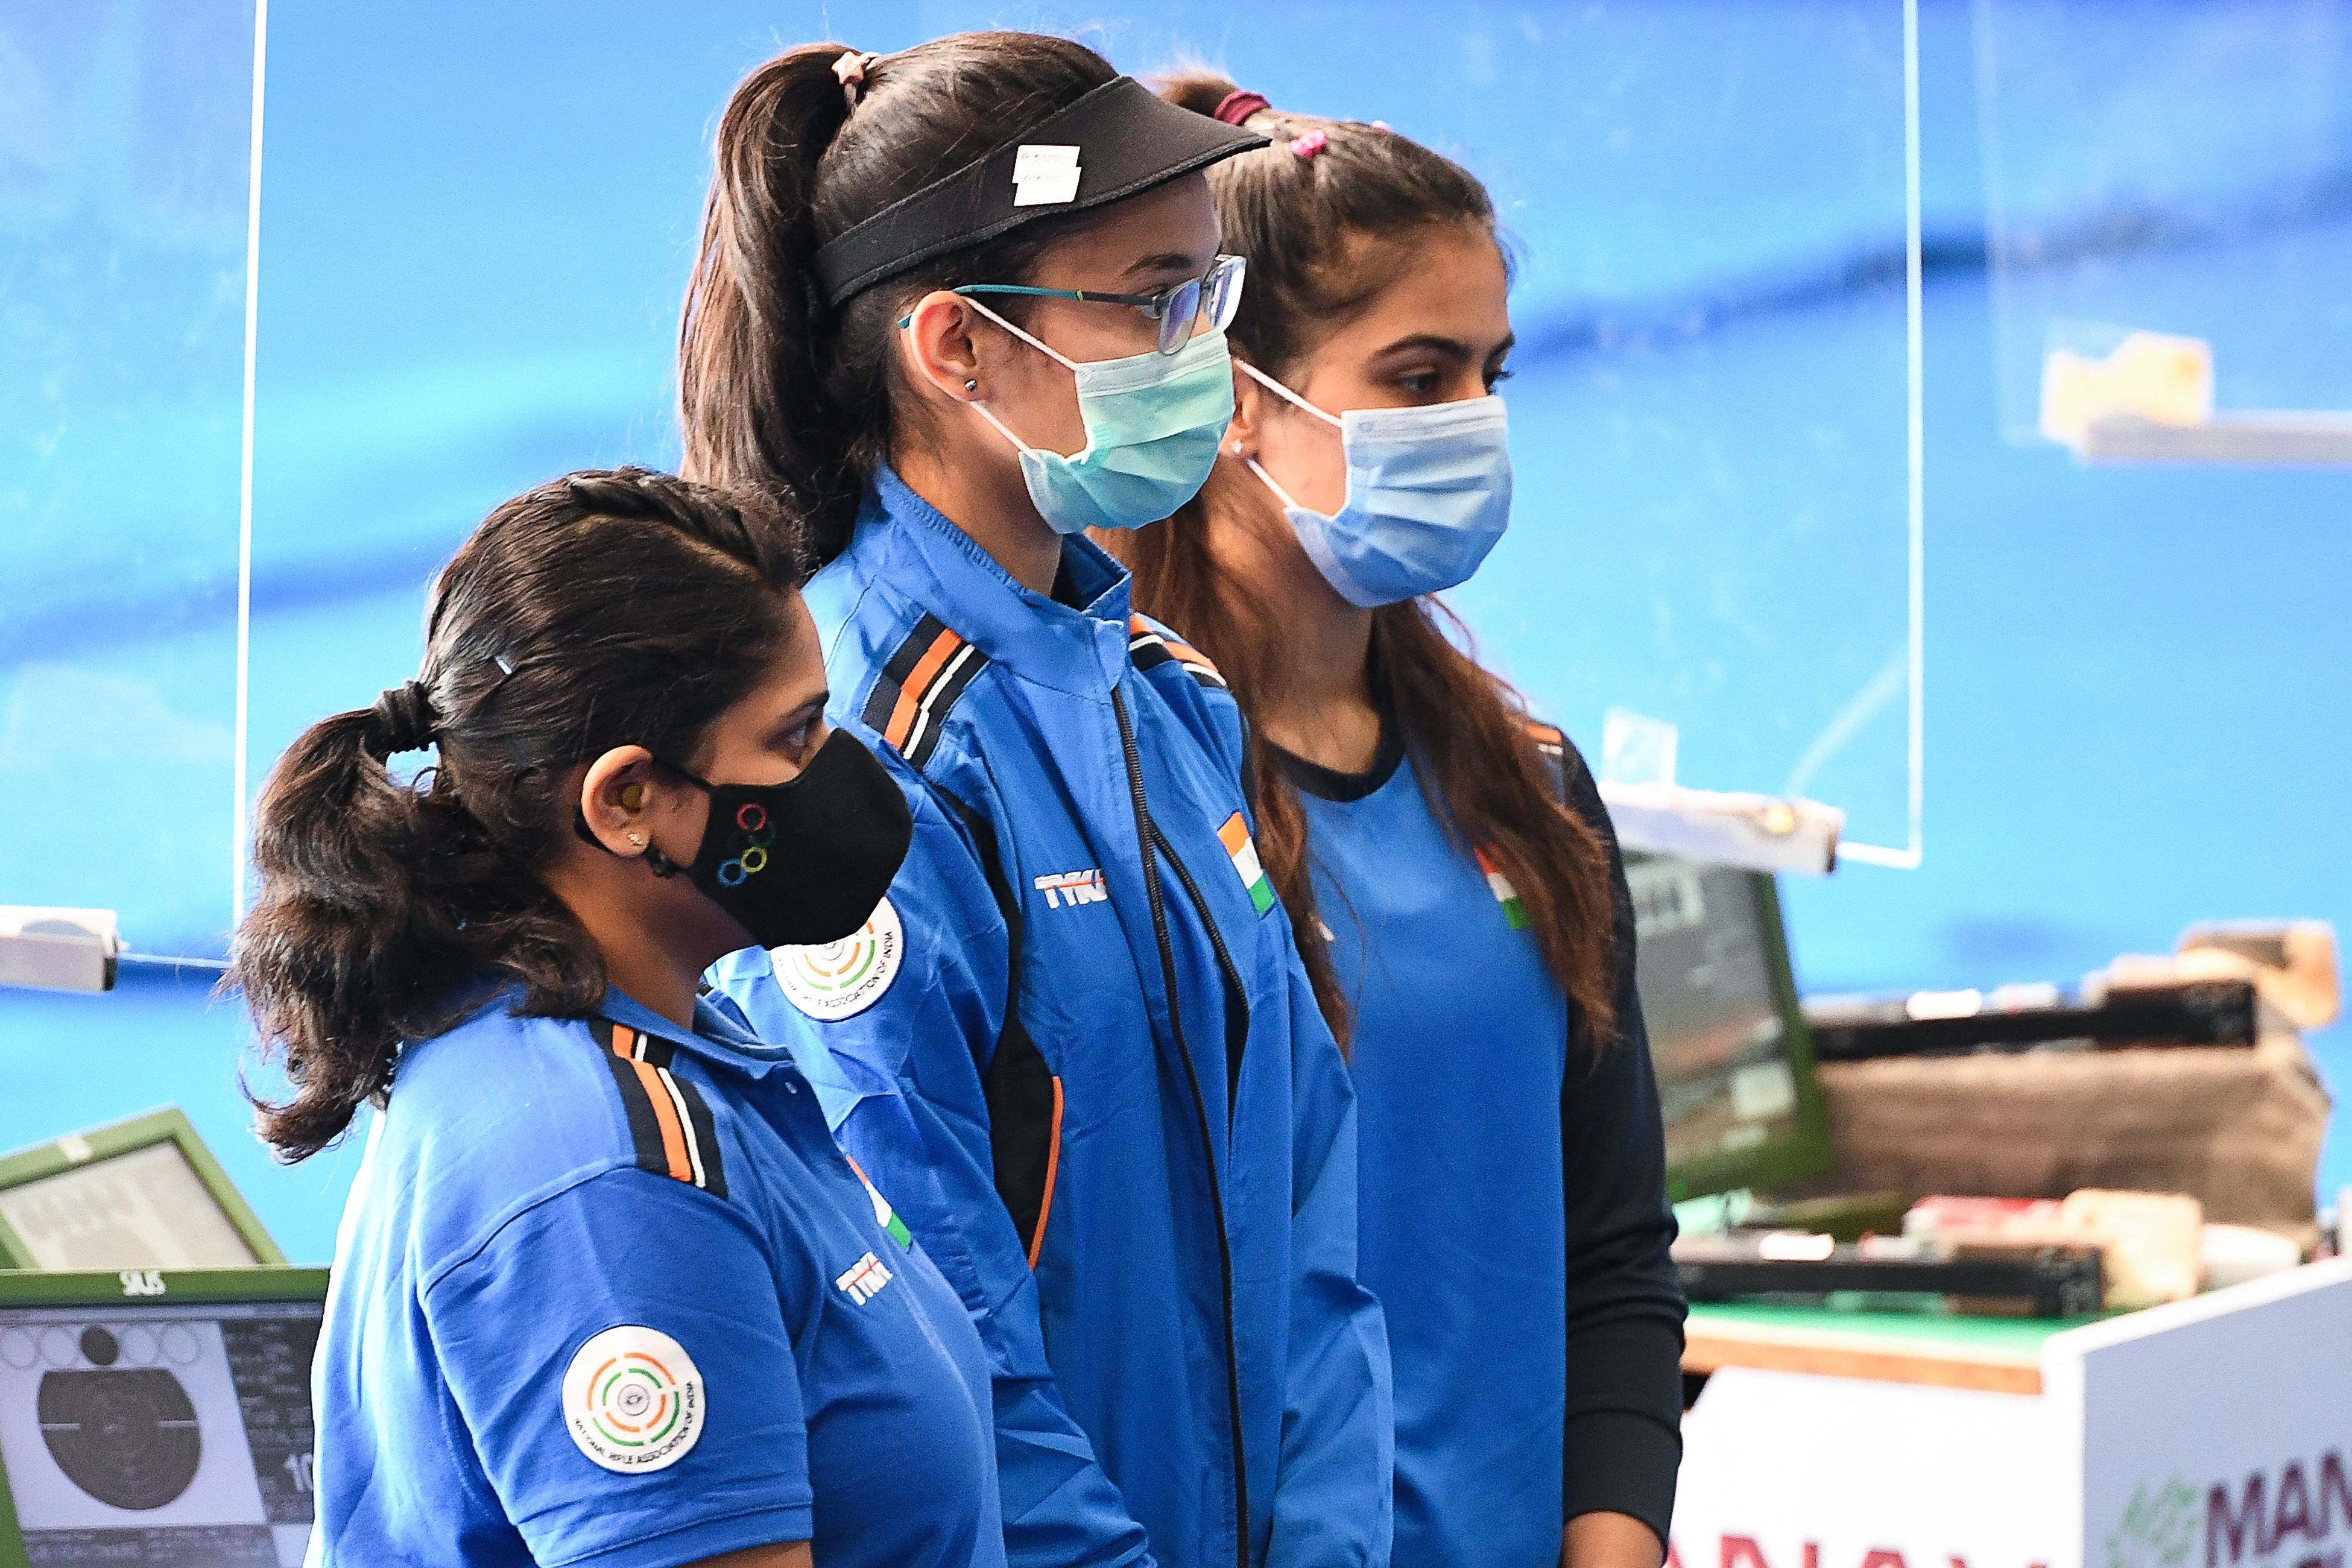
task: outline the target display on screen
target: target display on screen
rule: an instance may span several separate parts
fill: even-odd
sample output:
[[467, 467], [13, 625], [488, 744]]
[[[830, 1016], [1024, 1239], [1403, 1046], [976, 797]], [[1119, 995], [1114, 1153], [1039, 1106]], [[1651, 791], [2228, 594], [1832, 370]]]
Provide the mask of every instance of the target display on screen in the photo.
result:
[[10, 1306], [0, 1294], [0, 1471], [29, 1560], [49, 1565], [135, 1563], [150, 1568], [289, 1568], [301, 1562], [311, 1522], [311, 1429], [308, 1380], [321, 1315], [317, 1300], [180, 1305], [170, 1303], [167, 1277], [127, 1270], [124, 1286], [163, 1285], [165, 1299], [79, 1306]]
[[[185, 1389], [169, 1371], [159, 1368], [101, 1368], [45, 1373], [38, 1388], [37, 1413], [44, 1443], [61, 1471], [80, 1489], [111, 1507], [145, 1512], [162, 1508], [184, 1495], [196, 1477], [203, 1449], [200, 1424]], [[112, 1339], [107, 1330], [92, 1327], [83, 1334], [84, 1342]]]

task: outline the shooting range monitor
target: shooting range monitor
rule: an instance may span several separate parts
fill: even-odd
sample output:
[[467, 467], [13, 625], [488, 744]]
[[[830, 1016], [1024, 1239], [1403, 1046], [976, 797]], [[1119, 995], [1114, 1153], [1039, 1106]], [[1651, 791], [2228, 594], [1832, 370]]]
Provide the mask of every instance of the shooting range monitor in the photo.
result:
[[312, 1526], [313, 1434], [310, 1381], [329, 1275], [322, 1269], [249, 1268], [215, 1271], [0, 1272], [0, 1568], [74, 1568], [99, 1564], [171, 1568], [291, 1568], [302, 1563]]
[[181, 1111], [171, 1108], [0, 1157], [0, 1268], [45, 1270], [209, 1269], [284, 1265], [287, 1260]]
[[1768, 1190], [1827, 1170], [1832, 1155], [1809, 1034], [1795, 989], [1775, 880], [1771, 875], [1669, 858], [1635, 856], [1627, 860], [1638, 938], [1637, 981], [1661, 1095], [1671, 1197], [1675, 1201], [1736, 1189]]

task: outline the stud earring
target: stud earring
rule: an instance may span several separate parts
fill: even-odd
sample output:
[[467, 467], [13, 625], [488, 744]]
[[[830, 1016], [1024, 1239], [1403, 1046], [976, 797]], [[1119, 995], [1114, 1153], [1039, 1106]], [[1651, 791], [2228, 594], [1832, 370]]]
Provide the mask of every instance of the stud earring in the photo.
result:
[[1234, 440], [1229, 447], [1229, 450], [1232, 455], [1238, 458], [1244, 455], [1243, 444], [1238, 440]]
[[964, 389], [968, 392], [976, 392], [979, 384], [976, 378], [969, 379], [964, 383]]
[[646, 841], [644, 836], [631, 831], [625, 836], [633, 847], [641, 849], [646, 848]]

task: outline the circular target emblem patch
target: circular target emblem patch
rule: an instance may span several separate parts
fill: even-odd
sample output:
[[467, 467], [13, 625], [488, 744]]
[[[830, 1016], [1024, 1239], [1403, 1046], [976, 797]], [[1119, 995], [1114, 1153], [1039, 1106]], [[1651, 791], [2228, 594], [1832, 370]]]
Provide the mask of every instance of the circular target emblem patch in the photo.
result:
[[590, 1339], [574, 1356], [563, 1382], [562, 1401], [567, 1427], [576, 1446], [593, 1464], [622, 1474], [648, 1473], [667, 1468], [695, 1447], [706, 1419], [705, 1391], [697, 1365], [675, 1339], [650, 1327], [625, 1325], [609, 1329]]
[[903, 933], [900, 921], [886, 896], [858, 932], [839, 942], [818, 945], [785, 946], [771, 950], [774, 972], [786, 996], [805, 1015], [823, 1023], [851, 1017], [871, 1006], [887, 991], [903, 963]]

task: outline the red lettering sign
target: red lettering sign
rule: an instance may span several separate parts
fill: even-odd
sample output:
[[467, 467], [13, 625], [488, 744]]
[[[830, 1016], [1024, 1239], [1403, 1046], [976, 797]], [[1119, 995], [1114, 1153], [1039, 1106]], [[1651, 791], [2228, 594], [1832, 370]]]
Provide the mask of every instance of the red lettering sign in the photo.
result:
[[2313, 1528], [2307, 1486], [2300, 1462], [2290, 1461], [2281, 1474], [2277, 1502], [2271, 1534], [2272, 1550], [2282, 1544], [2290, 1530], [2313, 1541], [2318, 1538]]
[[1724, 1535], [1719, 1542], [1719, 1568], [1769, 1568], [1755, 1539], [1743, 1536]]
[[2258, 1471], [2246, 1479], [2241, 1509], [2233, 1513], [2225, 1484], [2215, 1482], [2209, 1489], [2207, 1506], [2206, 1568], [2219, 1568], [2221, 1542], [2226, 1537], [2230, 1563], [2237, 1563], [2250, 1546], [2257, 1555], [2269, 1555], [2274, 1544], [2267, 1536], [2267, 1486], [2265, 1475]]
[[2338, 1451], [2329, 1450], [2322, 1456], [2319, 1468], [2320, 1510], [2318, 1523], [2318, 1537], [2324, 1538], [2337, 1528], [2336, 1505], [2341, 1502], [2344, 1525], [2352, 1529], [2352, 1484], [2347, 1484], [2346, 1466]]

